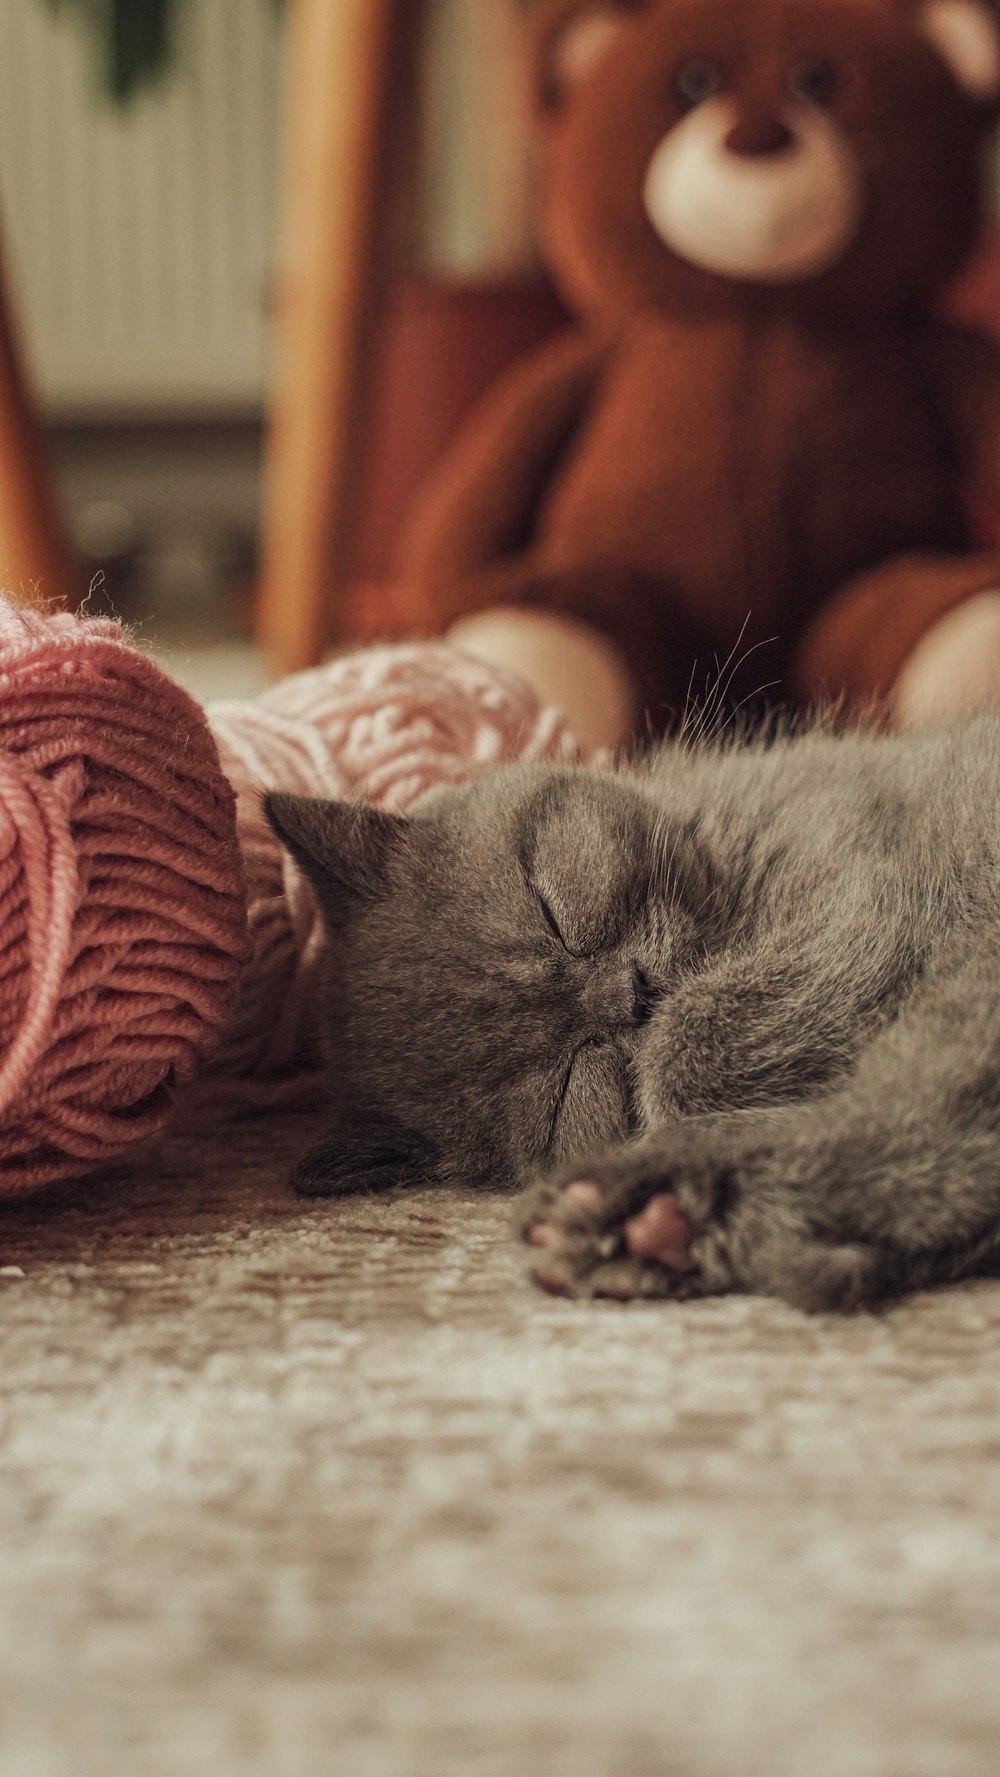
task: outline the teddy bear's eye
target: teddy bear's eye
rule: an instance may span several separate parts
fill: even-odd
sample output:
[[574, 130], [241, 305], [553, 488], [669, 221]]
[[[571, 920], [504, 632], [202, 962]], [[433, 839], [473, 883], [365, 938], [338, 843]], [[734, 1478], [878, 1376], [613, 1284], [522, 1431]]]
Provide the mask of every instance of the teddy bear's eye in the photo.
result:
[[684, 108], [692, 108], [718, 93], [722, 85], [722, 75], [716, 64], [706, 58], [698, 57], [684, 63], [677, 71], [674, 81], [674, 95]]
[[787, 86], [792, 95], [804, 102], [812, 104], [824, 104], [829, 101], [836, 87], [836, 75], [830, 63], [821, 58], [809, 58], [796, 65], [788, 76]]

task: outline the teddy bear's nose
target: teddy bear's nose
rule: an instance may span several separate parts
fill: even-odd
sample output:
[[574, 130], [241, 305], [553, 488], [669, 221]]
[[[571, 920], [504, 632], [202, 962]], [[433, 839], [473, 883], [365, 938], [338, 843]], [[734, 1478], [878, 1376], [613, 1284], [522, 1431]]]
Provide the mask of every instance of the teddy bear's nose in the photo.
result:
[[794, 134], [777, 118], [765, 111], [744, 110], [739, 119], [725, 139], [725, 148], [731, 153], [747, 156], [765, 156], [777, 154], [788, 149], [795, 140]]

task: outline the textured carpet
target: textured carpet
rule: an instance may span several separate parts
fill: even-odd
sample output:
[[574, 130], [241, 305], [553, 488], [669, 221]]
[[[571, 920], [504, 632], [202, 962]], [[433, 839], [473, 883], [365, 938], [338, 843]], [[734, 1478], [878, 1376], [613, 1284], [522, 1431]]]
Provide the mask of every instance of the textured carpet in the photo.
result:
[[1000, 1285], [923, 1297], [880, 1319], [811, 1321], [765, 1301], [596, 1308], [545, 1299], [525, 1284], [503, 1202], [429, 1194], [304, 1207], [285, 1193], [282, 1132], [265, 1126], [211, 1148], [179, 1144], [101, 1186], [0, 1213], [0, 1279], [0, 1769], [5, 1777], [170, 1777], [260, 1773], [262, 1777], [516, 1777], [995, 1777], [1000, 1760]]

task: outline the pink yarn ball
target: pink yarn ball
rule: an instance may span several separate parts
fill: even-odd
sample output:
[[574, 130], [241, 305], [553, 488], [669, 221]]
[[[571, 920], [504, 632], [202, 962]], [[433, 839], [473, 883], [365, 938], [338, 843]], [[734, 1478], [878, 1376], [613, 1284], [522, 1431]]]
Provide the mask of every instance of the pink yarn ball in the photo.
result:
[[369, 648], [285, 679], [254, 703], [215, 704], [209, 712], [223, 765], [237, 792], [239, 835], [247, 873], [252, 952], [234, 1019], [213, 1065], [210, 1104], [217, 1113], [228, 1091], [237, 1104], [306, 1100], [323, 1087], [318, 1058], [318, 971], [327, 940], [311, 888], [265, 822], [260, 799], [267, 788], [330, 798], [361, 798], [402, 811], [430, 786], [459, 783], [472, 774], [521, 760], [577, 761], [581, 755], [560, 711], [542, 708], [525, 682], [438, 643]]
[[0, 1195], [82, 1173], [163, 1127], [179, 1086], [191, 1079], [228, 1020], [247, 946], [242, 867], [235, 834], [235, 807], [203, 711], [148, 658], [126, 644], [114, 621], [31, 613], [0, 599]]

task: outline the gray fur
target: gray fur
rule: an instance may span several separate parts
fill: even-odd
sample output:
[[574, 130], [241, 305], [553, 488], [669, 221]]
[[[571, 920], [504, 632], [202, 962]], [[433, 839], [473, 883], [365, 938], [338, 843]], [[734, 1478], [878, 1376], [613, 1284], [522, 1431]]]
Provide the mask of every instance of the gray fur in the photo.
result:
[[[269, 797], [270, 818], [311, 872], [333, 929], [329, 1024], [334, 1101], [331, 1134], [300, 1163], [298, 1187], [316, 1194], [420, 1178], [510, 1187], [544, 1175], [523, 1200], [525, 1222], [547, 1212], [567, 1179], [584, 1174], [601, 1184], [606, 1210], [574, 1227], [567, 1263], [577, 1293], [672, 1295], [745, 1289], [782, 1295], [807, 1307], [853, 1307], [920, 1285], [997, 1267], [1000, 1246], [1000, 719], [987, 717], [909, 738], [814, 731], [747, 744], [666, 745], [645, 762], [615, 771], [522, 766], [427, 796], [408, 819]], [[694, 1226], [697, 1272], [681, 1277], [623, 1252], [622, 1223], [656, 1191], [673, 1191]]]

